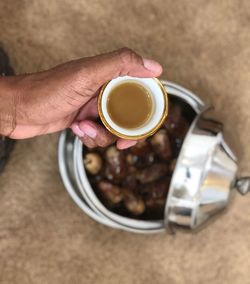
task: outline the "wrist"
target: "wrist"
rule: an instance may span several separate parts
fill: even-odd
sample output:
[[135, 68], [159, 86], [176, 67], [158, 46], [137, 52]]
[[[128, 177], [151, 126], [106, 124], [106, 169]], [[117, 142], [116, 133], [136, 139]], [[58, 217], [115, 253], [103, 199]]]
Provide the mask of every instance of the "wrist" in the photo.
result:
[[16, 116], [17, 108], [16, 110], [19, 95], [18, 92], [17, 84], [18, 80], [18, 76], [8, 76], [4, 77], [0, 77], [0, 134], [4, 136], [11, 136], [11, 134], [14, 130], [16, 126]]

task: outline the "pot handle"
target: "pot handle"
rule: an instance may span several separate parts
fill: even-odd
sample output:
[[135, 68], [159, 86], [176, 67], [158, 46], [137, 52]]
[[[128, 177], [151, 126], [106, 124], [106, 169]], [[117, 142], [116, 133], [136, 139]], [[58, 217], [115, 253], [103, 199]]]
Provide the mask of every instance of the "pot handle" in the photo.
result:
[[240, 194], [243, 195], [247, 194], [250, 190], [250, 176], [246, 176], [248, 177], [241, 177], [236, 179], [235, 186]]

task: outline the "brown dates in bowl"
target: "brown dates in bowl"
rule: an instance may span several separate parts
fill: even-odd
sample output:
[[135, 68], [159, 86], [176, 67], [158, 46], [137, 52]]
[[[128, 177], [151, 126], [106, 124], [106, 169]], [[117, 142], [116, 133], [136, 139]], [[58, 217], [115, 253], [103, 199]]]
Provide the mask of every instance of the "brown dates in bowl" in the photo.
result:
[[169, 107], [169, 114], [163, 126], [152, 136], [143, 141], [139, 141], [136, 145], [126, 150], [118, 150], [113, 144], [105, 149], [101, 148], [89, 149], [84, 146], [83, 155], [83, 162], [91, 185], [96, 195], [108, 209], [120, 215], [132, 218], [144, 220], [155, 220], [163, 218], [165, 204], [171, 179], [181, 147], [190, 125], [195, 115], [193, 109], [183, 101], [177, 98], [170, 98]]

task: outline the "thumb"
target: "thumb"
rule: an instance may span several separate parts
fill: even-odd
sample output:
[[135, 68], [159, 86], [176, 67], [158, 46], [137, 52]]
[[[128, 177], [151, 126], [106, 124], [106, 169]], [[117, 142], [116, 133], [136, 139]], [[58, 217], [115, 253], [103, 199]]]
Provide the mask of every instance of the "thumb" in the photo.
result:
[[158, 62], [148, 59], [143, 58], [132, 50], [127, 48], [124, 48], [108, 53], [84, 59], [84, 64], [87, 68], [84, 70], [88, 70], [88, 82], [89, 82], [98, 89], [100, 87], [106, 82], [119, 76], [123, 76], [128, 75], [134, 77], [145, 77], [143, 78], [151, 77], [155, 77], [159, 76], [162, 72], [162, 67]]

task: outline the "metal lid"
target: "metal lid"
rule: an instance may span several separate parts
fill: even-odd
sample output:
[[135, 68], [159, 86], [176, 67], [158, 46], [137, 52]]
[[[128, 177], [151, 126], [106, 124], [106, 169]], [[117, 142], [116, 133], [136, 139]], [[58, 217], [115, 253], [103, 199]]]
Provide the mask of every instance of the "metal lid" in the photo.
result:
[[222, 131], [223, 125], [219, 122], [209, 118], [208, 117], [211, 110], [206, 110], [195, 119], [191, 126], [183, 144], [171, 182], [165, 210], [165, 224], [168, 229], [174, 226], [172, 225], [177, 225], [193, 229], [198, 227], [216, 213], [225, 208], [229, 201], [232, 189], [237, 186], [239, 191], [244, 194], [250, 189], [250, 178], [236, 179], [238, 167], [236, 157], [224, 140], [224, 136]]

